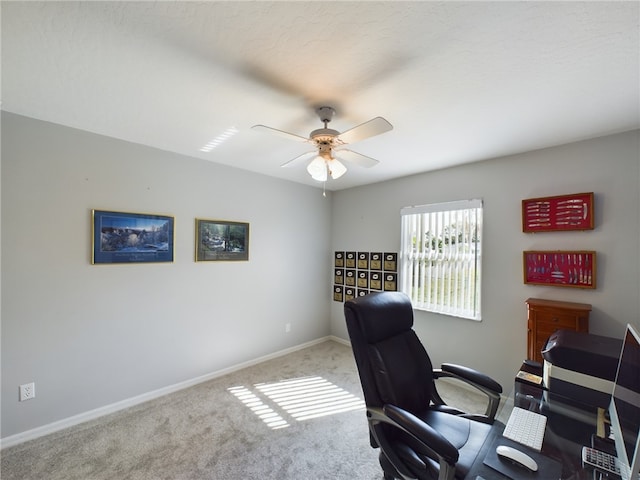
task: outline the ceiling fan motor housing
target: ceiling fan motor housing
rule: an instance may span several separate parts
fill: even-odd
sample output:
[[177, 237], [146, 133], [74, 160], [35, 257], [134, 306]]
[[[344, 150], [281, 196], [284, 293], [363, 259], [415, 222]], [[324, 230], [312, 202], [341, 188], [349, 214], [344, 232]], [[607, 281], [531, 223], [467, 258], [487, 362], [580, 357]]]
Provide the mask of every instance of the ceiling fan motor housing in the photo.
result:
[[325, 106], [323, 106], [316, 109], [316, 112], [320, 118], [321, 122], [325, 123], [325, 127], [326, 127], [326, 123], [330, 122], [335, 114], [335, 110], [331, 107]]
[[335, 130], [323, 128], [324, 129], [318, 129], [311, 132], [310, 136], [317, 147], [319, 155], [327, 160], [333, 159], [331, 154], [332, 148], [342, 144], [338, 138], [339, 132]]
[[332, 107], [324, 106], [316, 109], [316, 112], [324, 124], [324, 128], [314, 130], [310, 133], [310, 137], [320, 150], [319, 154], [330, 152], [331, 147], [338, 144], [337, 138], [340, 132], [327, 128], [327, 124], [332, 120], [335, 111]]
[[335, 138], [341, 133], [337, 131], [332, 129], [324, 128], [314, 130], [310, 134], [310, 138], [317, 144], [328, 143], [332, 143]]

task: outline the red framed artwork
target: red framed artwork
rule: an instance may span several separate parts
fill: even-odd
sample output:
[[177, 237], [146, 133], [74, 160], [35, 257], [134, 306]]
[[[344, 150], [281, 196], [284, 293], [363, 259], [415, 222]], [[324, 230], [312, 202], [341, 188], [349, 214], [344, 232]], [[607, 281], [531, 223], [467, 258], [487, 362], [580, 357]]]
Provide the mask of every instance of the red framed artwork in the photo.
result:
[[590, 289], [596, 289], [596, 251], [523, 251], [524, 284], [567, 287]]
[[522, 200], [522, 228], [524, 233], [578, 230], [589, 230], [594, 228], [594, 217], [593, 212], [594, 196], [593, 192], [582, 193]]

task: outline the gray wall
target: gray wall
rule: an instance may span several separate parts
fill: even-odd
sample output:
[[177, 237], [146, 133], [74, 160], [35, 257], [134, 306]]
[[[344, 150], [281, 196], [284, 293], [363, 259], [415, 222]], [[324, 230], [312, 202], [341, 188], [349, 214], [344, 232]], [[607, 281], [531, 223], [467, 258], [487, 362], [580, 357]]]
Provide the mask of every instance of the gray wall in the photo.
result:
[[[620, 337], [627, 322], [640, 326], [640, 167], [639, 131], [635, 131], [424, 174], [335, 193], [333, 199], [331, 249], [358, 251], [398, 251], [400, 243], [400, 209], [405, 206], [481, 197], [484, 201], [482, 321], [478, 322], [416, 311], [415, 327], [436, 365], [446, 361], [477, 367], [495, 377], [509, 393], [515, 372], [526, 355], [526, 298], [533, 297], [588, 303], [593, 306], [590, 325], [592, 333]], [[553, 250], [597, 250], [597, 290], [591, 290], [523, 285], [522, 252], [530, 249]], [[595, 191], [595, 230], [582, 232], [523, 234], [521, 227], [521, 200], [528, 198]], [[347, 339], [341, 303], [333, 302], [331, 309], [332, 333]]]
[[[436, 362], [451, 361], [478, 367], [497, 378], [509, 390], [513, 374], [526, 352], [526, 297], [538, 297], [592, 303], [592, 332], [619, 337], [626, 322], [638, 323], [640, 300], [640, 149], [637, 131], [342, 191], [323, 197], [319, 190], [3, 112], [2, 117], [2, 280], [2, 439], [250, 361], [331, 334], [347, 339], [341, 304], [330, 300], [333, 250], [397, 251], [399, 247], [399, 211], [402, 206], [476, 197], [485, 199], [483, 322], [477, 322], [416, 312], [416, 329]], [[168, 214], [176, 216], [176, 252], [174, 264], [134, 265], [90, 265], [91, 208]], [[585, 290], [524, 286], [522, 282], [521, 254], [526, 249], [592, 249], [598, 252], [598, 290]], [[521, 199], [582, 191], [596, 192], [596, 230], [587, 232], [526, 235], [521, 232]], [[194, 263], [194, 221], [198, 217], [251, 222], [250, 262], [236, 263]], [[18, 403], [18, 385], [35, 381], [37, 398]], [[292, 323], [292, 331], [286, 335], [284, 324]]]
[[[329, 301], [317, 288], [330, 282], [331, 256], [329, 245], [330, 201], [316, 189], [19, 116], [2, 113], [2, 438], [6, 437], [314, 340], [329, 334]], [[91, 208], [175, 215], [175, 262], [171, 264], [91, 265], [91, 212]], [[194, 221], [196, 217], [250, 222], [250, 262], [194, 262]], [[36, 399], [18, 403], [18, 385], [33, 381], [36, 385]], [[285, 334], [285, 323], [292, 323], [291, 333]]]

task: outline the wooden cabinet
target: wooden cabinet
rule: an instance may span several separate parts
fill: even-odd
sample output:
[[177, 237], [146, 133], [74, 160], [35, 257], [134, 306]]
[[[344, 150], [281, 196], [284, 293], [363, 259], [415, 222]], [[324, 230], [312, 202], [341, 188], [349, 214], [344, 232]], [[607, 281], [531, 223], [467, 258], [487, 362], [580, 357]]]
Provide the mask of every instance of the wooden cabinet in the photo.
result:
[[591, 305], [587, 304], [539, 299], [530, 298], [526, 301], [528, 318], [527, 343], [527, 359], [543, 362], [541, 351], [550, 335], [559, 329], [566, 329], [581, 332], [588, 332], [589, 313], [592, 309]]

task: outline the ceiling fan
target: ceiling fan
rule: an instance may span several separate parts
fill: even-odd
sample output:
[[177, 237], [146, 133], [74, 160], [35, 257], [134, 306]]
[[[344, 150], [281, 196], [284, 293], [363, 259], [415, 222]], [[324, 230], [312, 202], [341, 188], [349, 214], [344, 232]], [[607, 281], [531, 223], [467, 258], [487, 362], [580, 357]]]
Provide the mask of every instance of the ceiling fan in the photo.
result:
[[376, 117], [366, 122], [341, 133], [327, 127], [336, 111], [331, 107], [323, 106], [316, 109], [316, 112], [324, 124], [323, 128], [313, 130], [308, 137], [305, 137], [262, 125], [253, 125], [253, 129], [275, 134], [301, 142], [314, 144], [317, 150], [306, 152], [284, 163], [280, 167], [286, 167], [297, 161], [313, 158], [307, 166], [307, 170], [314, 180], [325, 182], [330, 175], [334, 180], [340, 177], [348, 170], [342, 161], [350, 162], [363, 167], [371, 167], [380, 162], [365, 155], [343, 148], [346, 145], [392, 130], [393, 126], [382, 117]]

